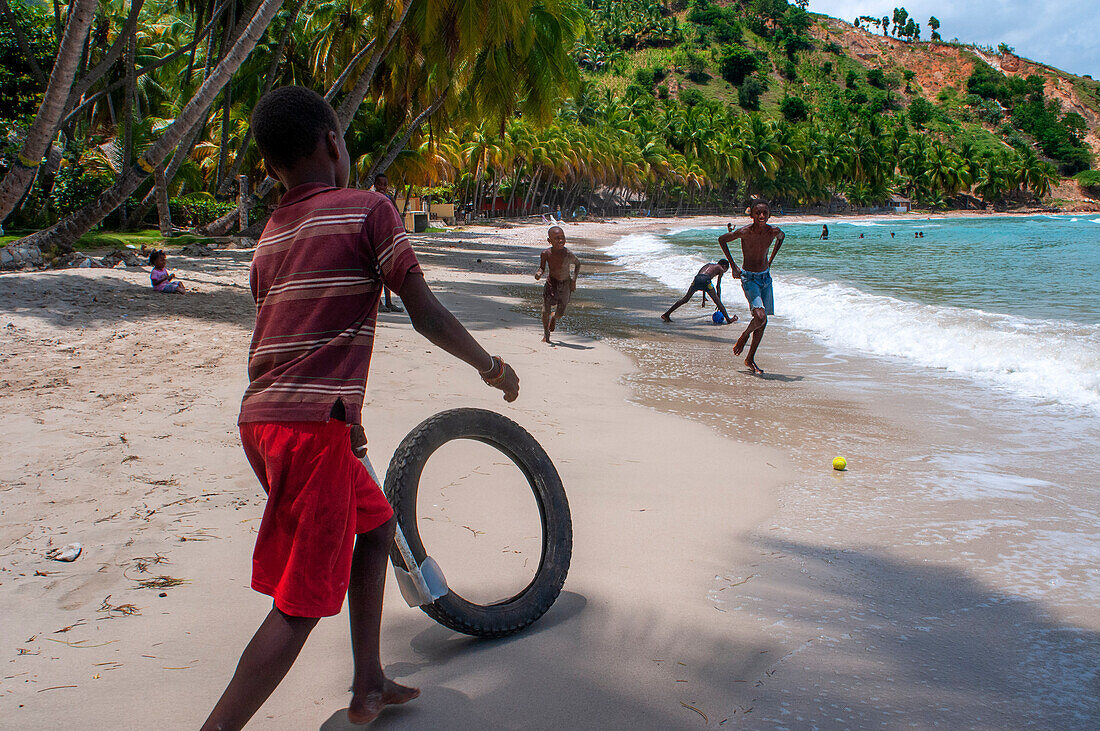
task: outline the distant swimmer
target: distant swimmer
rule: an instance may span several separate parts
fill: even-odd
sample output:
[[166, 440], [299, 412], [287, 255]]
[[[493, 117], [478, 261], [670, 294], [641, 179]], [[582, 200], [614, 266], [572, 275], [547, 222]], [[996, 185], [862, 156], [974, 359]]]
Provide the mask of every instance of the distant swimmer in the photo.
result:
[[737, 321], [737, 316], [730, 316], [721, 301], [721, 278], [730, 268], [729, 260], [723, 259], [715, 263], [708, 263], [701, 267], [685, 295], [668, 309], [660, 318], [666, 322], [671, 322], [670, 315], [677, 309], [691, 300], [696, 291], [703, 292], [704, 299], [708, 294], [724, 317], [727, 324]]
[[823, 224], [821, 233], [819, 237], [822, 240], [828, 240], [829, 236], [829, 231], [827, 225]]
[[543, 293], [542, 321], [544, 329], [543, 342], [550, 343], [550, 333], [554, 331], [558, 320], [564, 316], [572, 294], [575, 290], [580, 269], [579, 259], [565, 247], [566, 236], [561, 226], [553, 226], [548, 231], [548, 241], [551, 245], [541, 253], [539, 267], [534, 276], [537, 281], [546, 272], [547, 278]]
[[[755, 363], [755, 356], [767, 324], [767, 316], [774, 313], [772, 282], [770, 267], [786, 236], [779, 228], [767, 224], [770, 214], [769, 204], [757, 200], [749, 210], [753, 223], [734, 231], [730, 223], [727, 227], [729, 232], [718, 237], [723, 252], [733, 267], [734, 274], [740, 276], [744, 292], [752, 313], [752, 319], [734, 346], [733, 353], [739, 356], [743, 351], [751, 335], [752, 341], [745, 363], [755, 375], [764, 373]], [[742, 267], [738, 269], [727, 243], [740, 238], [743, 256]], [[768, 249], [774, 239], [775, 244], [769, 257]]]
[[893, 232], [890, 233], [891, 237], [892, 238], [896, 237], [895, 236], [895, 233]]
[[863, 233], [860, 233], [859, 237], [860, 239], [864, 239], [865, 237]]

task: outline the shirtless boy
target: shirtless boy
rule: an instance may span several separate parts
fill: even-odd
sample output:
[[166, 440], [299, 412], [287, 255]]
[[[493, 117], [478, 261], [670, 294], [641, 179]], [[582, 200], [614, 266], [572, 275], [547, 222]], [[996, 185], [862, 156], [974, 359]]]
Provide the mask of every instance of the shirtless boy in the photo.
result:
[[662, 315], [661, 319], [666, 322], [671, 322], [670, 315], [677, 309], [691, 300], [696, 291], [702, 291], [704, 298], [709, 295], [723, 315], [727, 324], [737, 320], [737, 315], [731, 317], [722, 303], [720, 292], [722, 275], [729, 270], [730, 264], [728, 260], [724, 259], [716, 263], [709, 263], [700, 268], [686, 294]]
[[[719, 237], [719, 243], [723, 252], [732, 265], [734, 275], [740, 276], [744, 292], [752, 313], [752, 319], [735, 344], [733, 352], [739, 356], [743, 351], [751, 335], [752, 341], [744, 364], [755, 374], [764, 373], [755, 363], [755, 356], [767, 324], [767, 316], [774, 313], [772, 286], [770, 267], [782, 244], [785, 235], [779, 228], [766, 224], [771, 212], [766, 202], [758, 201], [753, 204], [750, 210], [751, 224], [734, 231], [731, 223], [727, 225], [728, 232]], [[743, 256], [742, 268], [737, 268], [727, 243], [740, 238]], [[774, 239], [775, 244], [769, 257], [768, 249]]]
[[548, 240], [550, 247], [541, 253], [539, 267], [534, 276], [536, 280], [540, 279], [545, 271], [547, 276], [543, 294], [542, 322], [544, 329], [543, 342], [550, 343], [550, 333], [555, 330], [557, 321], [565, 314], [571, 295], [575, 290], [580, 268], [579, 259], [565, 247], [565, 233], [560, 226], [552, 226], [548, 232]]

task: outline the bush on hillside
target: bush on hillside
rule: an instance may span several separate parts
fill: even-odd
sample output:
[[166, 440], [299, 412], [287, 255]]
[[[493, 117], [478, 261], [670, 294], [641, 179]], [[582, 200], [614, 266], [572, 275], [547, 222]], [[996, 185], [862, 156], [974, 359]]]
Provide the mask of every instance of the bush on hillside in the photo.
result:
[[690, 107], [704, 102], [705, 98], [697, 89], [691, 88], [685, 88], [679, 94], [679, 100], [684, 104]]
[[743, 46], [731, 44], [723, 47], [719, 60], [719, 70], [724, 79], [735, 86], [740, 86], [748, 75], [759, 69], [760, 63], [756, 56]]
[[935, 111], [935, 107], [928, 101], [922, 97], [914, 97], [910, 103], [908, 111], [909, 119], [916, 127], [923, 127], [927, 122], [931, 120]]
[[744, 80], [738, 91], [738, 102], [741, 107], [748, 110], [758, 110], [760, 98], [767, 89], [766, 81], [758, 75], [754, 75]]
[[785, 119], [789, 122], [796, 122], [804, 120], [808, 118], [810, 109], [806, 101], [799, 97], [787, 95], [780, 102], [780, 111]]
[[1074, 176], [1079, 185], [1092, 195], [1100, 196], [1100, 171], [1092, 170], [1085, 170]]
[[706, 71], [706, 61], [704, 57], [686, 48], [683, 48], [675, 53], [672, 60], [675, 65], [683, 70], [688, 78], [694, 82], [699, 83], [703, 83], [711, 78]]

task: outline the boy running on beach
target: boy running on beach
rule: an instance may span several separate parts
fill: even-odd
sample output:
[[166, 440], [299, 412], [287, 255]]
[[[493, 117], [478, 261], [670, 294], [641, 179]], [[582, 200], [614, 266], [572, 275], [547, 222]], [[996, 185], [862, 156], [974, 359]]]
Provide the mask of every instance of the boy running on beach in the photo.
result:
[[[770, 214], [768, 203], [757, 201], [750, 208], [751, 224], [734, 231], [731, 224], [727, 224], [728, 232], [720, 236], [718, 240], [723, 252], [733, 267], [733, 273], [741, 278], [743, 290], [752, 312], [752, 319], [735, 344], [733, 351], [738, 356], [742, 353], [750, 335], [753, 339], [744, 364], [755, 374], [762, 374], [763, 370], [756, 365], [755, 356], [767, 324], [767, 316], [774, 313], [774, 308], [770, 267], [786, 235], [779, 228], [766, 224]], [[736, 239], [741, 239], [743, 258], [742, 268], [738, 268], [728, 248], [728, 243]], [[768, 250], [773, 240], [775, 244], [769, 257]]]
[[550, 343], [550, 333], [556, 329], [556, 323], [565, 313], [572, 294], [575, 290], [580, 268], [579, 259], [565, 247], [566, 238], [563, 228], [554, 225], [548, 231], [548, 242], [552, 245], [541, 253], [539, 267], [534, 276], [538, 281], [545, 271], [547, 275], [543, 295], [542, 321], [544, 329], [543, 342]]
[[709, 263], [700, 268], [686, 294], [662, 315], [661, 319], [666, 322], [671, 322], [670, 315], [677, 309], [691, 300], [696, 291], [704, 291], [704, 298], [709, 295], [723, 315], [727, 324], [737, 321], [737, 315], [731, 317], [722, 303], [720, 291], [722, 275], [730, 269], [730, 264], [728, 260], [724, 259], [716, 263]]
[[366, 453], [361, 413], [382, 285], [387, 284], [401, 296], [418, 333], [479, 371], [486, 383], [502, 390], [506, 401], [516, 400], [520, 383], [514, 371], [499, 358], [488, 354], [429, 290], [394, 207], [379, 193], [347, 189], [350, 161], [335, 112], [317, 93], [300, 87], [283, 87], [264, 96], [253, 111], [252, 129], [268, 170], [281, 181], [287, 190], [266, 226], [254, 255], [249, 280], [258, 311], [248, 364], [250, 384], [244, 395], [239, 420], [241, 439], [248, 458], [268, 496], [253, 555], [252, 588], [272, 596], [275, 604], [242, 654], [233, 677], [202, 729], [241, 729], [283, 679], [319, 618], [338, 614], [347, 593], [354, 669], [348, 718], [355, 725], [373, 721], [386, 705], [404, 703], [418, 696], [419, 689], [401, 686], [384, 676], [379, 654], [379, 634], [386, 564], [394, 533], [393, 511], [355, 453]]

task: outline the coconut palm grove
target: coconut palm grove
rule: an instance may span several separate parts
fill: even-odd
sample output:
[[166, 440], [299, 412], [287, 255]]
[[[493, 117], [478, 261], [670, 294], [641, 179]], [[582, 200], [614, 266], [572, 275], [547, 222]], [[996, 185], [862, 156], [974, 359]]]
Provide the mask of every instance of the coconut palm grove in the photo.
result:
[[1092, 149], [1100, 104], [1100, 83], [1015, 57], [1010, 47], [985, 48], [943, 39], [951, 30], [928, 18], [931, 40], [903, 7], [889, 17], [860, 16], [851, 23], [807, 12], [805, 1], [767, 0], [194, 0], [75, 0], [71, 3], [0, 0], [0, 119], [0, 216], [9, 242], [33, 243], [52, 256], [71, 250], [88, 232], [157, 229], [166, 234], [185, 227], [219, 235], [260, 224], [280, 193], [265, 172], [249, 128], [250, 113], [260, 96], [277, 85], [297, 84], [315, 89], [336, 107], [353, 159], [353, 182], [366, 187], [383, 171], [398, 192], [452, 205], [461, 217], [520, 216], [548, 211], [662, 215], [727, 210], [758, 195], [784, 207], [833, 211], [882, 205], [900, 197], [923, 209], [1003, 207], [1050, 202], [1064, 184], [1077, 191], [1100, 188]]

